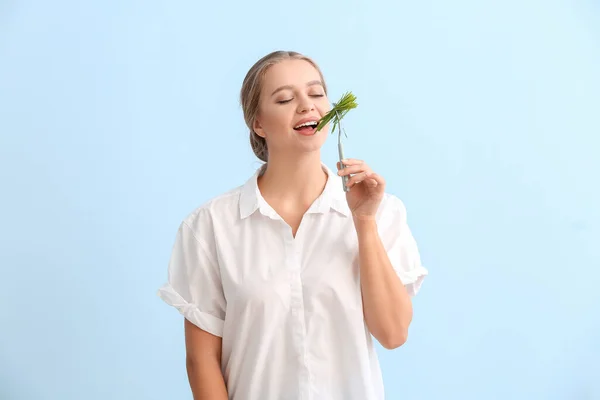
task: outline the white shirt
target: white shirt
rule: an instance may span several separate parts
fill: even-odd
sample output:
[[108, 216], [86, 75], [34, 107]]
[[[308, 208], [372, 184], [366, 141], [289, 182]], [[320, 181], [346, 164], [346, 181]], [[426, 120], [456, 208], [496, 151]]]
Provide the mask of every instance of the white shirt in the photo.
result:
[[[383, 400], [384, 394], [381, 373], [372, 337], [364, 321], [360, 284], [357, 236], [339, 176], [323, 165], [329, 177], [325, 189], [307, 211], [294, 239], [291, 229], [260, 194], [257, 183], [262, 167], [244, 185], [209, 201], [185, 218], [178, 230], [168, 270], [168, 281], [159, 291], [160, 297], [198, 327], [222, 338], [222, 371], [231, 400]], [[406, 209], [398, 198], [386, 193], [378, 211], [378, 229], [393, 266], [411, 295], [416, 295], [427, 272], [422, 265], [417, 247], [406, 221]]]

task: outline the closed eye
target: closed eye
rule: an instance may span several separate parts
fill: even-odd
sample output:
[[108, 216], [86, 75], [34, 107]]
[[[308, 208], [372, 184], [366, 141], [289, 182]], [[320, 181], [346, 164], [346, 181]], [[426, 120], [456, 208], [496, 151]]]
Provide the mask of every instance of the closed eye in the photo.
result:
[[[293, 98], [291, 99], [277, 101], [278, 104], [285, 104], [290, 102], [294, 99]], [[309, 97], [313, 97], [318, 98], [324, 97], [324, 94], [312, 94], [314, 95], [309, 95]]]

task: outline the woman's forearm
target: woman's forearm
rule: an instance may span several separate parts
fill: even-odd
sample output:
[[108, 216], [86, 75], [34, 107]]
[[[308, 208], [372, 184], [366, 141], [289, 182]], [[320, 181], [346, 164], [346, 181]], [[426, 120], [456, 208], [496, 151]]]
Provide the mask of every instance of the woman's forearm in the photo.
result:
[[228, 400], [228, 396], [225, 381], [221, 369], [222, 339], [203, 330], [196, 326], [186, 319], [184, 319], [185, 323], [186, 361], [186, 366], [188, 377], [194, 400]]
[[364, 314], [367, 326], [372, 334], [385, 348], [392, 349], [400, 346], [406, 341], [409, 325], [412, 319], [412, 302], [402, 282], [394, 270], [378, 232], [376, 220], [372, 219], [361, 220], [356, 218], [355, 223], [358, 237], [361, 289], [362, 293]]
[[186, 364], [188, 376], [194, 400], [228, 400], [228, 396], [223, 376], [221, 370], [219, 361], [215, 358], [211, 359], [207, 357], [202, 360], [194, 361], [188, 358]]

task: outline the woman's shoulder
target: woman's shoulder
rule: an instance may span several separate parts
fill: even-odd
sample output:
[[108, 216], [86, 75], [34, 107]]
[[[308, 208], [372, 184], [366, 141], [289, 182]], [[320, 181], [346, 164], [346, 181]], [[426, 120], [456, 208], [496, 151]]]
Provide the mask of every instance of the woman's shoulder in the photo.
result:
[[196, 207], [185, 216], [182, 222], [193, 228], [195, 227], [211, 225], [217, 220], [230, 220], [239, 214], [239, 199], [242, 189], [242, 185], [208, 199]]
[[387, 192], [385, 192], [379, 208], [379, 213], [381, 217], [388, 217], [394, 215], [404, 218], [406, 217], [406, 208], [404, 202], [397, 195]]

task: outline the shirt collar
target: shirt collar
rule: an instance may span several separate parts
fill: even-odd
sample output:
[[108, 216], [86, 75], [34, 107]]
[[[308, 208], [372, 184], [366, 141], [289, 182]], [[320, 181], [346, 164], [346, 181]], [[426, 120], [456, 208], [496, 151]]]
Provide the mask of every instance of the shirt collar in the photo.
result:
[[[322, 167], [328, 176], [326, 186], [321, 194], [310, 207], [307, 213], [324, 213], [328, 212], [332, 209], [346, 217], [350, 216], [350, 212], [342, 186], [342, 179], [322, 162]], [[264, 215], [274, 219], [279, 219], [278, 215], [264, 199], [261, 194], [257, 184], [258, 177], [263, 174], [267, 164], [263, 164], [247, 182], [242, 186], [239, 200], [240, 218], [244, 219], [251, 215], [258, 210]]]

